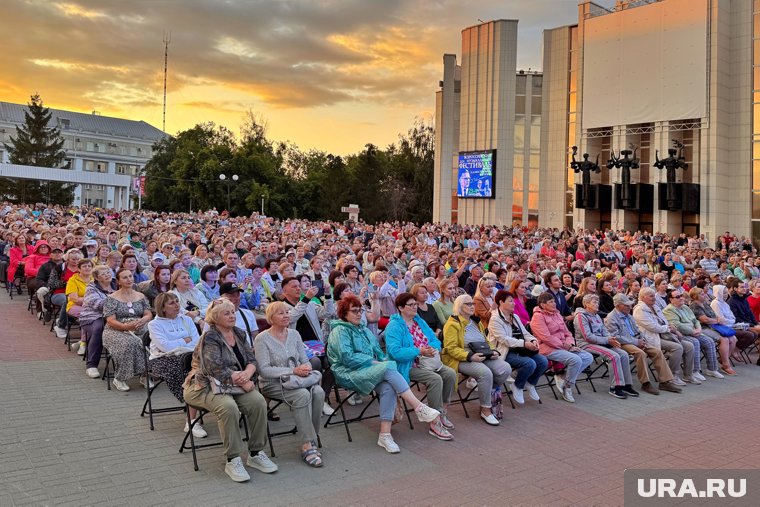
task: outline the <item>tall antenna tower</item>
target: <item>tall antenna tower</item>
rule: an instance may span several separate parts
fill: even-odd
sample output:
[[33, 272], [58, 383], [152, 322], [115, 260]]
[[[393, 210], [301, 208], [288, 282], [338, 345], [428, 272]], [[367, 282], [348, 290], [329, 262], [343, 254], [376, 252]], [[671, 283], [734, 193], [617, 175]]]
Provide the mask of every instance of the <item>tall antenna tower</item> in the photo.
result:
[[163, 41], [165, 46], [164, 76], [163, 89], [163, 125], [162, 130], [166, 133], [166, 107], [167, 85], [168, 54], [168, 47], [171, 40], [171, 32], [164, 31]]

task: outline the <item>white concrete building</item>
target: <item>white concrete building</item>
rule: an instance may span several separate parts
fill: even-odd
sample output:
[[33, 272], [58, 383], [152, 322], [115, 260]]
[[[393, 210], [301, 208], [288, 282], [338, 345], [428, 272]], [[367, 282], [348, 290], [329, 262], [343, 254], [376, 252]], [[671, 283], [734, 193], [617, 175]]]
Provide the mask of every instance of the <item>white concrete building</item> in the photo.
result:
[[0, 176], [55, 181], [67, 181], [79, 184], [75, 191], [74, 205], [90, 205], [109, 208], [128, 209], [133, 206], [130, 197], [134, 177], [138, 175], [152, 155], [152, 145], [167, 135], [162, 131], [144, 122], [102, 116], [98, 114], [87, 114], [49, 108], [52, 113], [51, 122], [60, 128], [64, 143], [66, 160], [64, 168], [45, 168], [11, 165], [3, 143], [10, 143], [10, 137], [15, 135], [15, 126], [23, 124], [26, 105], [0, 102]]
[[[751, 0], [620, 0], [611, 10], [588, 1], [579, 5], [577, 23], [543, 32], [544, 74], [541, 175], [539, 224], [543, 226], [605, 227], [705, 234], [711, 242], [726, 230], [760, 239], [760, 2]], [[609, 185], [611, 205], [594, 209], [578, 209], [574, 187], [582, 178], [569, 169], [571, 145], [605, 165], [611, 153], [637, 145], [642, 168], [632, 171], [632, 182], [651, 187], [651, 210], [644, 205], [622, 210], [615, 198], [614, 184], [621, 182], [619, 168], [593, 175], [593, 184]], [[661, 192], [667, 176], [654, 167], [656, 149], [664, 159], [673, 141], [682, 142], [687, 171], [677, 170], [677, 182], [684, 183], [683, 208], [667, 210]]]
[[[517, 20], [496, 20], [463, 29], [461, 65], [457, 65], [456, 55], [444, 54], [444, 73], [436, 99], [436, 140], [433, 220], [439, 222], [469, 224], [535, 224], [538, 220], [539, 156], [541, 131], [542, 77], [540, 73], [516, 71]], [[495, 150], [492, 198], [457, 198], [457, 178], [460, 153]]]

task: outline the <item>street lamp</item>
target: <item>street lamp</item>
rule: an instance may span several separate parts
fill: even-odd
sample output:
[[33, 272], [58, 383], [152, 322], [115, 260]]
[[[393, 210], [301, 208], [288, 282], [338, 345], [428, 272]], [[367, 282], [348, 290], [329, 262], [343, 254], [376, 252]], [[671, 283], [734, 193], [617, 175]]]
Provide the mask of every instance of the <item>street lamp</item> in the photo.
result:
[[264, 201], [265, 195], [262, 194], [261, 197], [261, 214], [263, 217], [264, 213]]
[[[231, 181], [226, 181], [227, 185], [227, 209], [228, 213], [232, 213], [230, 211], [230, 189]], [[221, 181], [225, 181], [227, 177], [224, 173], [219, 174], [219, 178]], [[236, 182], [239, 178], [238, 175], [234, 174], [231, 176], [231, 180]]]

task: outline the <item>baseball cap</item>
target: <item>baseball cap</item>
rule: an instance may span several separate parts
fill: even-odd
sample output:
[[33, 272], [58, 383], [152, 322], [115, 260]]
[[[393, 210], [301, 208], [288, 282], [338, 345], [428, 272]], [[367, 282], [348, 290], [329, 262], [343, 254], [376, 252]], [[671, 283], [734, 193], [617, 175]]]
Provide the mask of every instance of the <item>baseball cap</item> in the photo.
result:
[[92, 239], [85, 241], [85, 246], [98, 246], [98, 242], [96, 240]]
[[220, 285], [220, 295], [222, 295], [234, 292], [242, 292], [242, 290], [237, 284], [230, 282], [226, 282], [221, 284]]
[[51, 249], [51, 253], [57, 251], [63, 253], [63, 249], [60, 247], [55, 247]]
[[634, 302], [626, 295], [621, 293], [617, 293], [613, 298], [613, 301], [615, 305], [619, 304], [623, 304], [627, 306], [633, 306]]
[[152, 260], [159, 260], [163, 263], [167, 262], [166, 261], [166, 256], [160, 252], [155, 252], [152, 257]]

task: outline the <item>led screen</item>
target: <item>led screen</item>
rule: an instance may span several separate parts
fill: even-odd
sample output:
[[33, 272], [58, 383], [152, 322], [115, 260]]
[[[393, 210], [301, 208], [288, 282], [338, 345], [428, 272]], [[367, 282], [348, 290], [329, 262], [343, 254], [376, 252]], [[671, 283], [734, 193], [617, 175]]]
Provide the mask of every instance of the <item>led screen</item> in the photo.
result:
[[460, 153], [458, 159], [458, 179], [457, 196], [461, 198], [493, 198], [493, 172], [495, 161], [495, 150], [488, 151], [468, 152]]

